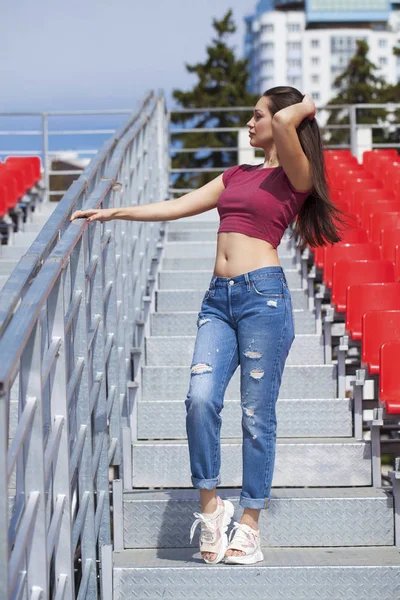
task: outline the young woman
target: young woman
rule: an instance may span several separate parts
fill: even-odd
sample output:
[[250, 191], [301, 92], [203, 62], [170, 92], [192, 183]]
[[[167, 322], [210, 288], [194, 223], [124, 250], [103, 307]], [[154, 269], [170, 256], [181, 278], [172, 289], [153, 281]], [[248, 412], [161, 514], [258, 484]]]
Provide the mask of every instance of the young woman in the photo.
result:
[[[199, 489], [201, 509], [191, 527], [190, 540], [201, 522], [200, 549], [205, 563], [251, 564], [263, 560], [258, 523], [261, 510], [268, 508], [275, 460], [276, 434], [276, 404], [286, 359], [295, 336], [291, 298], [285, 275], [278, 258], [277, 248], [286, 229], [296, 217], [295, 234], [313, 247], [340, 241], [339, 224], [345, 225], [344, 214], [329, 199], [320, 130], [315, 118], [316, 108], [312, 98], [292, 87], [272, 87], [261, 96], [248, 123], [251, 146], [263, 149], [265, 156], [262, 165], [235, 165], [202, 187], [179, 198], [147, 205], [110, 209], [76, 211], [70, 218], [88, 217], [88, 221], [119, 218], [146, 221], [168, 221], [201, 213], [217, 207], [220, 216], [215, 267], [197, 319], [197, 332], [186, 401], [186, 421], [192, 485]], [[243, 513], [239, 522], [235, 522], [228, 542], [226, 531], [234, 512], [233, 504], [217, 495], [216, 488], [220, 483], [220, 432], [224, 393], [232, 376], [239, 365], [243, 439], [242, 454], [242, 488], [239, 501]]]

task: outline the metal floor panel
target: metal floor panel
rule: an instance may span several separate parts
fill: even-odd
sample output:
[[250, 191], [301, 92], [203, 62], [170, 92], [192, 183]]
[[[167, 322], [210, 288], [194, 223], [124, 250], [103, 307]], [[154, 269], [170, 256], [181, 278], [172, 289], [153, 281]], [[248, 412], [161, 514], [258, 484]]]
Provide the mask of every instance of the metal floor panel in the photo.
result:
[[[197, 257], [196, 261], [193, 261], [193, 258], [185, 256], [169, 257], [163, 257], [161, 261], [160, 268], [165, 269], [180, 270], [178, 269], [193, 270], [193, 271], [206, 269], [212, 272], [215, 264], [215, 253], [205, 256]], [[296, 269], [296, 259], [294, 254], [279, 257], [279, 261], [284, 270], [292, 270]]]
[[[158, 274], [159, 288], [163, 289], [198, 288], [204, 290], [208, 289], [212, 275], [212, 270], [197, 270], [189, 269], [185, 271], [177, 269], [175, 270], [161, 270]], [[286, 270], [285, 273], [289, 288], [301, 288], [301, 273], [294, 270]]]
[[[336, 365], [327, 365], [305, 366], [287, 365], [284, 370], [278, 398], [332, 398], [337, 397]], [[142, 398], [148, 400], [170, 400], [185, 399], [189, 388], [190, 380], [190, 367], [154, 367], [142, 366]], [[226, 400], [240, 397], [240, 365], [234, 373], [226, 388], [225, 395]]]
[[[216, 256], [217, 243], [216, 236], [215, 236], [213, 241], [189, 241], [165, 242], [165, 252], [164, 257], [169, 258], [175, 258], [183, 256], [194, 258], [201, 258], [205, 257]], [[284, 258], [292, 257], [294, 253], [292, 249], [291, 250], [284, 246], [278, 248], [278, 255], [279, 259]]]
[[191, 549], [141, 550], [126, 550], [114, 553], [114, 600], [124, 600], [135, 598], [150, 600], [162, 598], [177, 600], [213, 600], [217, 598], [224, 600], [236, 600], [241, 597], [264, 600], [332, 600], [346, 599], [363, 600], [393, 600], [400, 597], [400, 554], [395, 548], [336, 548], [310, 549], [298, 548], [282, 549], [263, 547], [264, 561], [248, 566], [229, 565], [222, 562], [216, 565], [206, 565], [198, 552]]
[[[272, 491], [269, 509], [263, 512], [259, 521], [261, 537], [271, 547], [373, 546], [384, 545], [393, 546], [394, 540], [393, 507], [393, 497], [390, 489], [358, 488], [276, 488]], [[200, 498], [198, 489], [171, 489], [167, 490], [125, 492], [123, 496], [124, 508], [124, 538], [125, 548], [146, 548], [199, 547], [199, 530], [195, 534], [191, 545], [188, 533], [194, 520], [194, 512], [200, 510]], [[239, 521], [243, 510], [239, 504], [240, 489], [219, 488], [219, 496], [233, 502], [235, 509], [232, 521]]]
[[[145, 360], [147, 366], [190, 366], [192, 360], [195, 344], [196, 336], [184, 335], [176, 335], [172, 336], [147, 336], [145, 339]], [[324, 349], [322, 336], [317, 334], [298, 334], [295, 338], [286, 360], [286, 365], [324, 365]]]
[[[369, 441], [356, 441], [352, 438], [294, 438], [277, 439], [275, 465], [272, 485], [276, 487], [283, 486], [322, 486], [326, 487], [371, 485], [371, 446]], [[164, 441], [137, 441], [132, 444], [133, 487], [191, 487], [188, 446], [186, 441], [162, 440]], [[242, 485], [242, 439], [221, 441], [221, 486], [236, 487]]]
[[[277, 418], [277, 438], [290, 437], [349, 437], [353, 436], [352, 411], [351, 398], [335, 399], [285, 399], [279, 398], [276, 406]], [[139, 400], [137, 407], [137, 439], [186, 439], [186, 408], [183, 400], [151, 401]], [[221, 413], [222, 419], [221, 438], [238, 438], [242, 436], [242, 411], [239, 398], [224, 401], [224, 407]]]
[[[155, 294], [156, 308], [157, 311], [166, 311], [170, 312], [174, 310], [200, 310], [203, 298], [204, 298], [205, 290], [193, 289], [174, 289], [172, 290], [156, 290]], [[291, 295], [292, 303], [293, 308], [306, 310], [308, 306], [307, 296], [305, 290], [292, 288], [290, 291]]]
[[[197, 329], [197, 321], [198, 311], [173, 311], [169, 312], [154, 312], [150, 313], [150, 334], [155, 336], [172, 335], [196, 335]], [[315, 334], [316, 330], [315, 315], [307, 309], [294, 309], [294, 327], [296, 335], [303, 334]]]

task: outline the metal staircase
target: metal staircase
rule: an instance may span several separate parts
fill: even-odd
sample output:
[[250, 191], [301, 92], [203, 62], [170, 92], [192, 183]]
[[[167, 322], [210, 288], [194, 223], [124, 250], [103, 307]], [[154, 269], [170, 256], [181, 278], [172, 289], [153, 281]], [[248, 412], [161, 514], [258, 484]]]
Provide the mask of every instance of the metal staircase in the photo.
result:
[[[116, 541], [113, 564], [114, 599], [141, 598], [207, 599], [247, 597], [280, 600], [355, 598], [373, 600], [398, 597], [400, 590], [400, 552], [394, 541], [394, 510], [391, 489], [372, 487], [371, 466], [371, 443], [368, 439], [356, 440], [353, 436], [352, 398], [338, 398], [336, 364], [324, 364], [323, 339], [317, 332], [314, 314], [310, 311], [292, 243], [286, 233], [279, 248], [279, 257], [287, 277], [293, 300], [296, 336], [286, 364], [277, 406], [277, 449], [270, 508], [260, 515], [260, 527], [265, 561], [254, 565], [206, 565], [201, 558], [198, 545], [199, 531], [189, 545], [189, 533], [194, 511], [199, 511], [199, 491], [191, 486], [185, 424], [185, 399], [189, 384], [189, 370], [195, 340], [197, 313], [211, 276], [215, 257], [217, 221], [215, 211], [166, 224], [166, 238], [145, 341], [145, 356], [138, 376], [141, 380], [134, 402], [134, 429], [130, 461], [132, 489], [122, 490], [122, 481], [114, 482], [114, 528]], [[227, 387], [221, 434], [221, 485], [217, 492], [235, 504], [234, 520], [239, 520], [242, 510], [238, 503], [241, 483], [241, 428], [239, 382], [239, 367]]]

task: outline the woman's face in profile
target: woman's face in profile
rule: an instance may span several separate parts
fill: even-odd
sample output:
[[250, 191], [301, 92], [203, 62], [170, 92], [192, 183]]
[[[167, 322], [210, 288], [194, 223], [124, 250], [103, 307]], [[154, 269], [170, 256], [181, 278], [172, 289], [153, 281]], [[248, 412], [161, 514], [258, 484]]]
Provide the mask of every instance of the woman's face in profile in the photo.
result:
[[259, 99], [254, 108], [252, 118], [246, 123], [249, 128], [249, 133], [250, 145], [255, 146], [263, 146], [264, 143], [269, 141], [273, 138], [272, 131], [272, 116], [270, 111], [267, 97], [264, 96]]

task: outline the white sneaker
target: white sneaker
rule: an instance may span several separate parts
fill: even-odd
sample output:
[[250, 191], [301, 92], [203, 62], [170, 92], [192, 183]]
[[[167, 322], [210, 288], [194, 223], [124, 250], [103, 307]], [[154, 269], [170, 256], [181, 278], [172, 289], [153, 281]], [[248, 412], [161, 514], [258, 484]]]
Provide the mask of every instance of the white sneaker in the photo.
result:
[[[225, 556], [225, 563], [230, 564], [252, 564], [258, 562], [263, 561], [264, 557], [261, 548], [261, 543], [260, 532], [255, 530], [251, 527], [243, 523], [234, 522], [234, 525], [229, 535], [229, 544], [226, 550], [233, 549], [242, 551], [246, 553], [245, 555], [236, 555]], [[232, 536], [235, 531], [234, 537], [232, 541]]]
[[190, 532], [190, 542], [192, 542], [194, 532], [198, 524], [201, 523], [200, 546], [200, 552], [208, 552], [217, 554], [215, 560], [210, 560], [204, 557], [203, 558], [206, 563], [213, 564], [219, 563], [223, 558], [228, 545], [228, 541], [226, 532], [232, 518], [234, 511], [234, 505], [228, 500], [223, 500], [217, 495], [217, 500], [218, 506], [215, 512], [211, 514], [203, 513], [193, 513], [196, 518], [192, 525]]

